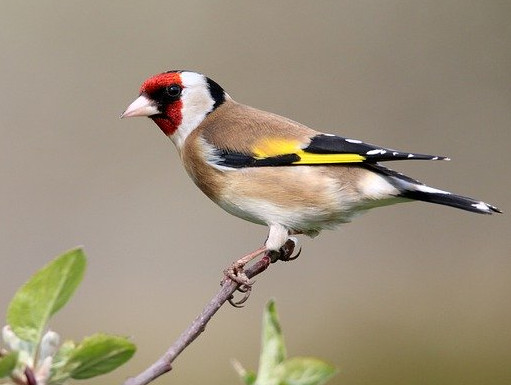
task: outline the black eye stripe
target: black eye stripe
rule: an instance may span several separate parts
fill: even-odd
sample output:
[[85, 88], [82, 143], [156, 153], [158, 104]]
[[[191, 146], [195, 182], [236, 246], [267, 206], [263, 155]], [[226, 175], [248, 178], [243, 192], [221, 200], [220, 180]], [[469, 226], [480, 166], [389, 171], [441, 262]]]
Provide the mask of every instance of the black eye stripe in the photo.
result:
[[173, 84], [163, 87], [161, 87], [154, 91], [149, 95], [154, 101], [161, 105], [164, 105], [172, 103], [180, 99], [182, 91], [182, 87], [177, 84]]

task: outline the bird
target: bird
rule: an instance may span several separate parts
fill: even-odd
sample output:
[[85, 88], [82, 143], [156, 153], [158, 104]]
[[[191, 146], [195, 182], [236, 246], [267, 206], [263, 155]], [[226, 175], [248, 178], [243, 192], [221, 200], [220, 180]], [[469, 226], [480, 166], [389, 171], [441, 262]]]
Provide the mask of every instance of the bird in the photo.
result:
[[381, 162], [407, 160], [451, 160], [446, 157], [399, 151], [354, 139], [321, 132], [287, 118], [236, 102], [219, 84], [201, 73], [185, 70], [172, 70], [149, 77], [140, 88], [138, 96], [127, 108], [120, 117], [149, 117], [174, 144], [187, 173], [203, 193], [228, 213], [248, 221], [269, 227], [268, 236], [261, 247], [236, 261], [226, 272], [226, 276], [247, 287], [249, 283], [242, 269], [248, 262], [262, 254], [285, 256], [290, 251], [284, 246], [290, 241], [296, 243], [295, 235], [300, 234], [315, 237], [323, 230], [334, 228], [373, 208], [411, 201], [421, 201], [444, 205], [476, 213], [489, 214], [502, 212], [497, 207], [479, 200], [432, 187], [382, 165]]

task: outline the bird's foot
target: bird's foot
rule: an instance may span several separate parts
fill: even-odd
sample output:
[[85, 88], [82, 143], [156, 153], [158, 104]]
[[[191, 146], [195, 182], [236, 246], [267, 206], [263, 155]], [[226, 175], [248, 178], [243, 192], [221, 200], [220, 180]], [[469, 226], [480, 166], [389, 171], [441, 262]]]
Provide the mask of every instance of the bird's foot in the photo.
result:
[[245, 295], [239, 300], [235, 301], [232, 296], [228, 301], [232, 305], [235, 307], [242, 307], [242, 304], [247, 300], [250, 295], [253, 283], [247, 276], [244, 271], [245, 265], [258, 256], [266, 251], [266, 247], [264, 246], [251, 253], [246, 255], [235, 262], [229, 267], [224, 271], [225, 278], [222, 282], [222, 286], [225, 280], [229, 279], [238, 284], [237, 290]]
[[287, 262], [297, 259], [301, 252], [301, 247], [295, 254], [295, 250], [298, 243], [297, 239], [294, 237], [290, 237], [282, 247], [277, 251], [268, 251], [264, 246], [234, 262], [231, 266], [224, 271], [225, 278], [222, 282], [222, 284], [228, 279], [229, 279], [238, 284], [237, 291], [243, 293], [243, 297], [236, 301], [232, 295], [227, 301], [233, 306], [238, 308], [243, 306], [243, 304], [249, 299], [254, 282], [249, 279], [245, 273], [244, 270], [245, 265], [261, 254], [265, 254], [263, 258], [267, 258], [271, 264], [280, 260]]
[[242, 298], [238, 300], [234, 300], [234, 296], [232, 294], [228, 301], [231, 305], [238, 308], [243, 307], [243, 305], [248, 299], [251, 293], [252, 287], [254, 282], [249, 279], [245, 273], [243, 267], [234, 264], [224, 271], [225, 277], [237, 283], [238, 285], [236, 290], [243, 294]]
[[230, 279], [240, 285], [251, 285], [250, 281], [244, 272], [244, 267], [251, 261], [258, 256], [266, 252], [267, 250], [265, 246], [263, 246], [253, 252], [246, 255], [234, 262], [231, 266], [224, 270], [224, 274], [226, 279]]
[[244, 271], [244, 265], [241, 265], [235, 262], [230, 267], [223, 271], [226, 279], [229, 279], [237, 283], [241, 286], [246, 285], [250, 285], [252, 284], [248, 277], [246, 275]]
[[270, 251], [267, 253], [272, 263], [279, 261], [283, 261], [288, 262], [297, 259], [301, 253], [301, 248], [294, 254], [298, 241], [295, 237], [290, 237], [282, 247], [277, 251]]

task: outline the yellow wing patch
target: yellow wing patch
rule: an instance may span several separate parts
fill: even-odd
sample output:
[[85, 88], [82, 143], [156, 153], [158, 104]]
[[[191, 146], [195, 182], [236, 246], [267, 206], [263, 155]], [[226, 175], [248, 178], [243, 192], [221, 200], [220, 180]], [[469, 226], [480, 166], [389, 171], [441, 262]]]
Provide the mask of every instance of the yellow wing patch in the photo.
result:
[[301, 150], [300, 146], [300, 142], [296, 140], [291, 141], [283, 138], [268, 138], [262, 140], [253, 148], [253, 152], [256, 157], [261, 159], [271, 157], [287, 154], [291, 154], [296, 153]]
[[291, 154], [297, 154], [301, 159], [292, 164], [321, 164], [344, 163], [350, 163], [363, 162], [366, 158], [361, 155], [352, 153], [334, 154], [322, 154], [305, 152], [301, 147], [302, 143], [296, 140], [287, 140], [283, 138], [274, 138], [270, 139], [265, 139], [261, 141], [253, 148], [253, 152], [256, 158], [260, 159]]
[[307, 153], [302, 150], [296, 153], [301, 159], [293, 164], [317, 164], [348, 163], [352, 163], [363, 162], [366, 158], [358, 154], [323, 154]]

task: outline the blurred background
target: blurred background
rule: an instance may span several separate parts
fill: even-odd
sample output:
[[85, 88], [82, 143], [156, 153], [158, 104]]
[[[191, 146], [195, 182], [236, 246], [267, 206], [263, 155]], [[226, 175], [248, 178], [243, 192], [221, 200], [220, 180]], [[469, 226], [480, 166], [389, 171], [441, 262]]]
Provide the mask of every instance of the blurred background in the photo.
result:
[[[392, 166], [434, 186], [486, 200], [509, 213], [511, 120], [511, 3], [499, 1], [367, 1], [311, 2], [302, 1], [208, 2], [192, 1], [102, 2], [2, 2], [0, 17], [0, 85], [0, 214], [0, 317], [4, 321], [6, 306], [17, 288], [34, 272], [59, 253], [76, 245], [84, 245], [89, 261], [87, 274], [75, 297], [50, 325], [64, 337], [77, 340], [98, 331], [132, 336], [139, 348], [135, 358], [121, 369], [87, 383], [116, 384], [146, 367], [164, 352], [218, 289], [222, 271], [229, 263], [264, 242], [266, 229], [228, 215], [208, 200], [188, 178], [171, 143], [149, 119], [118, 120], [119, 115], [137, 95], [140, 84], [148, 76], [171, 69], [191, 69], [208, 74], [240, 102], [286, 116], [318, 129], [398, 149], [451, 156], [452, 162], [400, 162]], [[269, 298], [276, 298], [290, 356], [307, 355], [321, 357], [342, 370], [330, 384], [356, 385], [383, 384], [509, 384], [511, 380], [511, 221], [509, 215], [482, 216], [444, 207], [418, 203], [377, 209], [336, 231], [330, 231], [313, 240], [302, 239], [303, 254], [295, 263], [279, 263], [259, 277], [245, 309], [223, 307], [204, 333], [175, 363], [173, 372], [158, 380], [157, 384], [240, 383], [229, 361], [233, 357], [249, 368], [257, 368], [262, 308]]]

